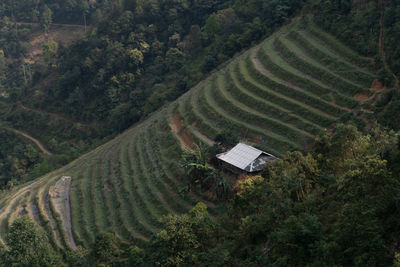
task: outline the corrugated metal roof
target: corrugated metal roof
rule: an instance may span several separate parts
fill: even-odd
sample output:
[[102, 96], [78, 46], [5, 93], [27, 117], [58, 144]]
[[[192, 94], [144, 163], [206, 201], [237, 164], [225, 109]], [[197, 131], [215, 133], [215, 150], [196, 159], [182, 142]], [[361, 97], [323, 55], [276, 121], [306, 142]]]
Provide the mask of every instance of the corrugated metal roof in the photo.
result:
[[242, 143], [239, 143], [233, 148], [229, 151], [225, 153], [219, 154], [218, 153], [217, 158], [237, 167], [243, 170], [255, 160], [264, 152], [255, 148]]

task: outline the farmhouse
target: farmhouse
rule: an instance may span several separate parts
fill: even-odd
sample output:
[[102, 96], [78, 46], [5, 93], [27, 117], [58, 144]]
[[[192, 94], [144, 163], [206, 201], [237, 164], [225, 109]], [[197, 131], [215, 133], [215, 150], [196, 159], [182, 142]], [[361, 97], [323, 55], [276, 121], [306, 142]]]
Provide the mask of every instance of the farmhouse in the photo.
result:
[[260, 171], [270, 162], [277, 160], [277, 158], [270, 154], [243, 143], [238, 143], [235, 147], [228, 151], [224, 153], [218, 154], [216, 156], [219, 160], [223, 162], [223, 165], [230, 169], [234, 171], [239, 169], [246, 172], [250, 173]]

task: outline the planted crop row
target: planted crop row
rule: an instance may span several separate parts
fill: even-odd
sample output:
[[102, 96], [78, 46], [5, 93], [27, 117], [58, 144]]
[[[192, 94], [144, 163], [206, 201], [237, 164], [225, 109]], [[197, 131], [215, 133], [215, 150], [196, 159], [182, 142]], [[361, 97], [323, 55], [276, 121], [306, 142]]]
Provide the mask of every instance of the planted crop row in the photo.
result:
[[202, 93], [203, 88], [199, 89], [196, 89], [196, 90], [192, 92], [190, 102], [194, 115], [199, 119], [200, 125], [198, 126], [201, 130], [203, 132], [207, 133], [214, 138], [221, 129], [217, 122], [212, 120], [211, 121], [209, 117], [207, 117], [207, 111], [204, 110], [204, 106], [202, 106], [200, 101], [199, 98], [199, 94]]
[[344, 61], [338, 59], [338, 57], [333, 57], [328, 55], [312, 45], [312, 43], [296, 31], [293, 31], [288, 34], [289, 39], [293, 42], [306, 54], [314, 59], [318, 61], [323, 65], [327, 67], [337, 74], [346, 78], [347, 79], [356, 81], [364, 87], [369, 87], [374, 77], [371, 75], [359, 70], [355, 67]]
[[83, 234], [82, 236], [83, 231], [84, 230], [80, 229], [82, 222], [82, 220], [80, 216], [82, 213], [82, 208], [80, 205], [80, 198], [78, 190], [76, 181], [79, 176], [75, 174], [74, 180], [73, 178], [71, 182], [70, 197], [70, 203], [71, 207], [70, 211], [71, 213], [71, 217], [72, 233], [75, 241], [78, 244], [82, 245], [87, 246], [87, 241], [85, 240]]
[[258, 83], [251, 78], [242, 64], [238, 64], [234, 69], [233, 73], [236, 77], [239, 83], [253, 93], [270, 101], [278, 104], [286, 109], [291, 111], [298, 115], [303, 117], [314, 123], [322, 126], [327, 127], [332, 124], [334, 120], [321, 115], [314, 112], [306, 108], [302, 105], [296, 101], [287, 97], [283, 97], [282, 95], [270, 90], [270, 89], [261, 84]]
[[361, 67], [371, 67], [372, 61], [370, 58], [362, 57], [352, 50], [345, 45], [340, 42], [335, 38], [319, 28], [312, 22], [308, 22], [306, 27], [307, 31], [315, 37], [323, 42], [324, 46], [328, 47], [336, 53], [345, 58], [351, 62]]
[[[182, 179], [184, 176], [180, 173], [176, 171], [174, 172], [173, 170], [179, 169], [179, 166], [175, 166], [170, 164], [169, 162], [180, 162], [180, 155], [175, 156], [170, 153], [164, 153], [164, 149], [168, 150], [167, 146], [169, 142], [164, 141], [169, 137], [164, 137], [165, 135], [170, 136], [172, 135], [168, 134], [161, 134], [164, 132], [161, 128], [160, 123], [157, 123], [155, 127], [152, 128], [153, 133], [153, 137], [154, 137], [156, 141], [153, 147], [157, 155], [158, 153], [158, 158], [160, 162], [160, 167], [164, 173], [164, 178], [166, 185], [172, 192], [174, 189], [174, 193], [178, 192], [178, 188], [181, 186], [186, 186], [187, 182]], [[189, 198], [185, 198], [184, 204], [186, 209], [191, 208], [195, 203], [194, 199]], [[173, 146], [177, 144], [175, 141]], [[160, 121], [165, 121], [164, 119]]]
[[274, 43], [273, 41], [274, 48], [278, 51], [282, 58], [295, 67], [302, 70], [306, 74], [312, 77], [319, 79], [328, 84], [342, 93], [350, 95], [354, 95], [363, 91], [361, 87], [344, 80], [319, 66], [317, 67], [301, 58], [297, 54], [292, 51], [279, 39], [275, 38]]
[[189, 105], [193, 94], [190, 94], [179, 102], [179, 111], [182, 116], [183, 117], [186, 124], [187, 125], [192, 124], [192, 127], [194, 127], [204, 134], [208, 136], [213, 137], [216, 135], [218, 131], [214, 128], [204, 122], [204, 118], [198, 116], [198, 115], [195, 111], [193, 105]]
[[[50, 243], [54, 248], [57, 248], [58, 247], [54, 238], [54, 234], [50, 226], [50, 223], [46, 216], [42, 213], [40, 208], [39, 205], [39, 200], [40, 190], [39, 188], [32, 200], [31, 205], [33, 205], [37, 208], [39, 221], [38, 223], [43, 227]], [[83, 242], [78, 238], [76, 238], [75, 241], [78, 244], [83, 244]]]
[[95, 215], [91, 200], [92, 198], [91, 194], [90, 193], [90, 185], [89, 185], [91, 178], [93, 175], [93, 167], [95, 166], [91, 165], [93, 166], [87, 167], [87, 168], [84, 174], [84, 175], [80, 181], [80, 185], [82, 196], [82, 200], [81, 204], [83, 208], [83, 214], [80, 215], [84, 217], [85, 223], [85, 227], [87, 227], [90, 234], [90, 239], [88, 240], [90, 243], [94, 242], [97, 230], [96, 228], [95, 219]]
[[265, 99], [262, 99], [248, 91], [239, 84], [238, 83], [232, 72], [229, 72], [228, 77], [226, 80], [227, 82], [226, 90], [233, 96], [247, 106], [256, 108], [258, 110], [273, 117], [279, 118], [283, 122], [290, 124], [299, 129], [301, 129], [309, 133], [314, 135], [318, 133], [322, 129], [320, 126], [310, 122], [277, 105], [274, 103], [272, 103]]
[[99, 178], [99, 168], [98, 164], [93, 164], [93, 167], [92, 174], [89, 181], [89, 189], [91, 208], [93, 211], [94, 216], [95, 220], [95, 235], [99, 234], [102, 230], [107, 228], [107, 217], [103, 210], [101, 205], [100, 204], [102, 200], [101, 199], [101, 194], [98, 189], [99, 189], [98, 183], [100, 179]]
[[[209, 122], [209, 125], [219, 130], [222, 129], [233, 130], [231, 129], [236, 128], [230, 122], [224, 121], [216, 111], [212, 109], [206, 101], [204, 95], [204, 88], [201, 88], [198, 93], [194, 96], [193, 100], [193, 104], [194, 110], [198, 109], [199, 114], [203, 117], [205, 122]], [[246, 130], [242, 128], [242, 132], [238, 131], [238, 135], [244, 135], [246, 131]]]
[[289, 71], [274, 63], [264, 49], [260, 48], [258, 51], [257, 56], [260, 60], [260, 63], [273, 74], [278, 77], [282, 79], [286, 79], [299, 87], [306, 89], [312, 93], [318, 96], [331, 95], [333, 96], [337, 105], [348, 108], [352, 108], [358, 104], [358, 102], [352, 98], [342, 94], [331, 88], [322, 87], [313, 81], [312, 80], [301, 77], [296, 74]]
[[128, 154], [131, 167], [132, 167], [133, 173], [132, 177], [133, 179], [132, 183], [133, 189], [137, 196], [136, 199], [139, 203], [139, 207], [143, 208], [144, 217], [147, 223], [151, 225], [153, 228], [158, 229], [159, 227], [158, 219], [160, 215], [155, 209], [153, 204], [153, 200], [154, 196], [152, 196], [148, 189], [144, 184], [145, 183], [143, 175], [141, 170], [140, 163], [140, 159], [137, 147], [139, 142], [141, 142], [139, 138], [139, 133], [132, 142], [130, 146], [130, 153]]
[[140, 142], [138, 142], [139, 159], [141, 168], [142, 168], [143, 179], [145, 182], [145, 186], [147, 193], [151, 199], [151, 203], [155, 209], [158, 215], [158, 218], [168, 213], [173, 213], [173, 208], [170, 207], [169, 203], [163, 203], [163, 202], [159, 195], [157, 195], [157, 192], [160, 193], [155, 183], [150, 174], [154, 171], [154, 167], [151, 164], [146, 153], [145, 147], [144, 132], [139, 137]]
[[76, 174], [76, 179], [72, 179], [70, 194], [71, 208], [71, 220], [73, 232], [77, 233], [73, 236], [77, 235], [79, 240], [80, 239], [84, 240], [86, 246], [92, 239], [92, 237], [85, 226], [89, 223], [85, 221], [83, 205], [84, 201], [84, 197], [82, 193], [81, 182], [83, 177], [82, 173]]
[[[238, 119], [230, 114], [224, 110], [222, 106], [216, 102], [214, 98], [210, 94], [211, 86], [209, 85], [205, 87], [205, 96], [207, 104], [215, 111], [218, 116], [224, 118], [227, 123], [229, 123], [229, 127], [234, 131], [242, 131], [246, 132], [242, 135], [247, 137], [250, 129], [253, 137], [256, 133], [263, 138], [267, 135], [271, 137], [267, 130], [264, 129], [252, 124], [249, 124]], [[296, 149], [296, 145], [277, 140], [278, 139], [271, 138], [271, 142], [269, 142], [269, 146], [274, 149], [284, 151], [294, 149]]]
[[164, 180], [166, 175], [163, 173], [163, 169], [160, 165], [160, 160], [157, 153], [154, 153], [153, 147], [155, 146], [156, 140], [153, 140], [150, 146], [150, 142], [149, 137], [153, 137], [151, 129], [155, 126], [148, 128], [145, 135], [146, 154], [145, 155], [148, 161], [152, 166], [152, 179], [157, 188], [162, 196], [162, 202], [165, 206], [169, 206], [174, 213], [183, 213], [187, 211], [187, 209], [184, 205], [185, 203], [180, 199], [178, 195], [174, 194], [174, 192], [170, 191], [168, 187], [166, 187]]
[[122, 238], [129, 240], [135, 240], [135, 233], [131, 226], [131, 224], [127, 222], [128, 217], [127, 213], [131, 212], [129, 206], [123, 198], [123, 192], [120, 187], [123, 187], [123, 181], [121, 175], [120, 157], [121, 143], [117, 143], [114, 147], [110, 152], [109, 167], [109, 172], [108, 179], [111, 189], [108, 189], [109, 192], [113, 201], [114, 206], [116, 215], [114, 219], [115, 219], [115, 224], [118, 228], [113, 230], [118, 233], [119, 233]]
[[144, 221], [143, 210], [138, 206], [134, 196], [132, 190], [130, 190], [131, 186], [131, 177], [132, 173], [130, 168], [130, 164], [128, 158], [128, 151], [129, 145], [124, 143], [119, 155], [121, 164], [121, 196], [123, 200], [128, 206], [127, 212], [126, 216], [130, 223], [133, 227], [136, 232], [148, 237], [153, 233], [156, 229], [152, 227]]
[[[241, 103], [235, 103], [233, 99], [229, 100], [224, 96], [222, 94], [222, 88], [226, 86], [226, 84], [220, 84], [224, 82], [222, 80], [218, 85], [219, 90], [212, 90], [213, 95], [215, 100], [221, 107], [234, 116], [254, 125], [257, 125], [266, 129], [267, 129], [266, 136], [268, 136], [269, 140], [275, 140], [278, 146], [280, 142], [283, 145], [288, 143], [297, 147], [299, 142], [304, 144], [310, 141], [309, 136], [306, 136], [301, 132], [297, 129], [289, 127], [283, 123], [272, 118], [268, 117], [263, 114], [259, 113], [260, 115], [251, 112], [243, 109], [238, 106]], [[290, 140], [297, 140], [296, 144]]]
[[135, 138], [131, 139], [128, 145], [127, 144], [128, 153], [126, 153], [127, 161], [127, 168], [129, 176], [127, 180], [127, 186], [131, 195], [131, 198], [133, 198], [134, 207], [136, 208], [136, 215], [141, 223], [150, 231], [153, 232], [157, 231], [158, 225], [154, 222], [157, 222], [157, 215], [155, 215], [150, 203], [145, 199], [145, 195], [141, 186], [141, 180], [139, 170], [138, 161], [134, 157], [135, 147], [137, 140], [137, 135]]
[[335, 117], [339, 117], [343, 111], [339, 108], [311, 94], [305, 92], [300, 89], [294, 89], [290, 87], [280, 83], [275, 82], [266, 76], [262, 74], [257, 70], [255, 68], [250, 59], [251, 58], [247, 58], [245, 62], [248, 70], [249, 75], [255, 80], [266, 86], [271, 89], [288, 97], [295, 99], [304, 103], [311, 107], [319, 110], [323, 110], [323, 111], [331, 116]]

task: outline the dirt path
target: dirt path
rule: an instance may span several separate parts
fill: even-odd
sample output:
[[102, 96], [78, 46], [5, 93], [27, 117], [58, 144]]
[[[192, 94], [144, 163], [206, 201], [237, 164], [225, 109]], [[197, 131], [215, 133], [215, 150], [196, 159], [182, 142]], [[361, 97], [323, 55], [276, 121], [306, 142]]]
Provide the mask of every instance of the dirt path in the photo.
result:
[[68, 245], [75, 251], [77, 247], [73, 237], [72, 230], [71, 218], [70, 205], [70, 199], [69, 201], [70, 192], [71, 176], [63, 176], [58, 180], [53, 188], [49, 191], [50, 199], [55, 210], [59, 215], [61, 219], [63, 229], [67, 239]]
[[207, 136], [204, 135], [197, 130], [192, 130], [193, 134], [201, 140], [203, 141], [210, 146], [214, 146], [215, 144], [215, 142], [207, 137]]
[[380, 0], [379, 2], [381, 10], [380, 19], [380, 25], [379, 42], [379, 46], [378, 44], [379, 50], [379, 54], [381, 55], [381, 59], [383, 63], [386, 70], [392, 75], [394, 80], [395, 80], [395, 86], [399, 91], [400, 89], [400, 83], [398, 77], [394, 74], [390, 68], [389, 64], [387, 63], [383, 40], [384, 40], [384, 29], [383, 25], [384, 7], [383, 0]]
[[[356, 94], [354, 97], [354, 99], [358, 101], [360, 104], [364, 104], [364, 103], [373, 99], [379, 94], [387, 90], [387, 89], [376, 77], [372, 83], [370, 88], [369, 90], [374, 94], [372, 94], [369, 96], [362, 94]], [[371, 104], [374, 106], [378, 99], [375, 99], [374, 103]], [[370, 113], [371, 111], [367, 112]]]
[[[85, 28], [85, 25], [75, 24], [68, 24], [52, 23], [51, 26], [53, 25], [56, 26], [75, 27]], [[37, 22], [26, 22], [19, 21], [15, 22], [18, 25], [29, 25], [34, 26], [41, 25]], [[0, 22], [2, 22], [2, 19], [0, 19]], [[88, 24], [86, 27], [90, 27]], [[14, 22], [10, 22], [13, 23], [15, 23]]]
[[38, 140], [31, 136], [26, 133], [23, 132], [15, 129], [12, 129], [15, 133], [20, 135], [30, 140], [35, 143], [42, 152], [47, 155], [52, 156], [53, 154], [46, 149]]
[[187, 130], [182, 133], [182, 135], [179, 135], [179, 133], [182, 129], [179, 113], [176, 113], [171, 119], [169, 125], [171, 129], [171, 131], [176, 137], [179, 141], [182, 149], [188, 151], [192, 151], [192, 146], [194, 142], [193, 137], [191, 136], [189, 131]]
[[89, 126], [89, 122], [85, 121], [80, 121], [72, 119], [68, 117], [63, 114], [52, 112], [45, 111], [43, 110], [25, 106], [23, 103], [19, 102], [18, 101], [18, 106], [24, 110], [29, 111], [42, 115], [48, 116], [53, 119], [56, 120], [62, 120], [67, 121], [73, 123], [79, 123], [86, 126]]

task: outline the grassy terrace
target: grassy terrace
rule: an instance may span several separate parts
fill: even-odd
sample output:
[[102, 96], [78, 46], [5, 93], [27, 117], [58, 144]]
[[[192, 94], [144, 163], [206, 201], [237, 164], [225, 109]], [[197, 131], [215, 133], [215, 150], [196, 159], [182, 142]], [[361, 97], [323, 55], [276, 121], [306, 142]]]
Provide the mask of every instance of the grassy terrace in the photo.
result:
[[[63, 227], [64, 223], [72, 224], [72, 235], [76, 245], [91, 246], [97, 234], [103, 231], [114, 232], [126, 241], [145, 242], [160, 228], [159, 218], [168, 213], [184, 213], [200, 201], [209, 198], [194, 193], [182, 194], [180, 189], [188, 184], [180, 163], [182, 149], [179, 137], [184, 134], [201, 133], [191, 137], [198, 142], [213, 140], [220, 131], [230, 131], [240, 139], [278, 156], [289, 150], [307, 148], [319, 132], [329, 128], [342, 116], [358, 106], [358, 102], [353, 98], [356, 93], [369, 94], [368, 88], [375, 76], [367, 67], [372, 63], [371, 59], [361, 57], [311, 22], [294, 22], [257, 46], [239, 55], [173, 103], [110, 141], [66, 166], [41, 178], [30, 185], [24, 185], [11, 192], [3, 193], [0, 198], [0, 235], [3, 241], [10, 223], [20, 214], [27, 213], [45, 229], [53, 245], [61, 249], [69, 246], [67, 235]], [[64, 222], [50, 200], [49, 191], [63, 175], [72, 176], [70, 190], [71, 222]], [[178, 116], [182, 126], [177, 133], [172, 133], [169, 124]], [[208, 202], [214, 215], [218, 213], [213, 204]]]

